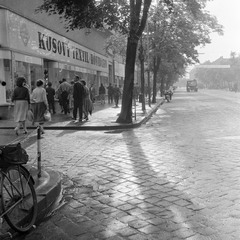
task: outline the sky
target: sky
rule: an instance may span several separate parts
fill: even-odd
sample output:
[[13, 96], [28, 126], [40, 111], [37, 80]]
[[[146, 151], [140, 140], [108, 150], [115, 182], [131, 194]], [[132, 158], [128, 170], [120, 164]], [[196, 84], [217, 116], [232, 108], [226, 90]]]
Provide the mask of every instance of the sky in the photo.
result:
[[217, 17], [219, 23], [225, 28], [223, 30], [225, 35], [221, 36], [215, 33], [210, 35], [212, 42], [211, 44], [207, 44], [204, 48], [198, 48], [200, 64], [208, 60], [213, 61], [220, 57], [229, 58], [231, 52], [235, 52], [240, 55], [240, 0], [211, 0], [207, 5], [206, 9], [213, 15]]

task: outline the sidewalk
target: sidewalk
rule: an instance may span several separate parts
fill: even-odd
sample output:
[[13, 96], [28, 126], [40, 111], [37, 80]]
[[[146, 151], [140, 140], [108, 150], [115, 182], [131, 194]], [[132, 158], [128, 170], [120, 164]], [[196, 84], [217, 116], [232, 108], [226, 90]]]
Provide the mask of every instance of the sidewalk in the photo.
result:
[[[146, 110], [143, 114], [142, 108], [142, 104], [137, 101], [136, 106], [137, 107], [133, 106], [133, 122], [130, 124], [119, 124], [115, 122], [121, 110], [121, 105], [118, 109], [112, 104], [107, 103], [103, 105], [99, 103], [95, 103], [93, 114], [89, 117], [89, 121], [80, 123], [75, 123], [71, 118], [71, 114], [67, 115], [59, 113], [52, 115], [52, 121], [44, 123], [44, 128], [46, 131], [48, 130], [107, 130], [134, 128], [138, 127], [147, 122], [148, 120], [157, 110], [164, 102], [164, 98], [158, 98], [156, 103], [149, 106], [147, 102], [145, 106]], [[61, 194], [61, 174], [51, 169], [43, 169], [41, 177], [39, 179], [36, 167], [34, 167], [38, 164], [29, 162], [28, 167], [34, 179], [35, 183], [35, 187], [38, 198], [38, 212], [37, 223], [40, 223], [52, 209], [53, 205], [57, 202]], [[0, 129], [12, 129], [16, 126], [12, 118], [9, 120], [0, 120]], [[28, 129], [36, 129], [36, 127], [28, 125]]]
[[[52, 113], [52, 121], [44, 123], [44, 128], [51, 130], [62, 129], [62, 130], [66, 129], [71, 130], [69, 129], [84, 130], [104, 130], [117, 129], [130, 128], [134, 128], [138, 127], [149, 119], [151, 116], [158, 108], [164, 102], [163, 98], [158, 98], [156, 103], [149, 106], [146, 100], [145, 108], [146, 109], [145, 114], [142, 110], [142, 104], [136, 101], [136, 108], [134, 105], [132, 109], [133, 113], [133, 122], [129, 124], [123, 124], [115, 123], [121, 110], [121, 105], [117, 108], [112, 104], [106, 103], [102, 105], [98, 102], [94, 104], [94, 110], [92, 116], [89, 116], [89, 121], [85, 121], [80, 123], [75, 123], [72, 119], [72, 114], [65, 115], [61, 113], [58, 113], [54, 115]], [[13, 118], [5, 120], [0, 120], [0, 129], [14, 129], [15, 125]], [[28, 123], [27, 129], [35, 129], [37, 126], [32, 126]]]

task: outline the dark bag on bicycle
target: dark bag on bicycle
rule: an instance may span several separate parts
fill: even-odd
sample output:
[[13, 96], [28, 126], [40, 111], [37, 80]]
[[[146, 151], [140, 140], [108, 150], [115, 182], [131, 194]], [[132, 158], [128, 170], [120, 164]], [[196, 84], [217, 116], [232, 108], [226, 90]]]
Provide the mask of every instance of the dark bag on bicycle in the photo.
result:
[[29, 158], [29, 157], [26, 151], [22, 148], [20, 143], [16, 143], [18, 144], [12, 144], [0, 146], [0, 150], [1, 154], [0, 155], [0, 168], [7, 167], [8, 165], [17, 164], [25, 164], [28, 162]]

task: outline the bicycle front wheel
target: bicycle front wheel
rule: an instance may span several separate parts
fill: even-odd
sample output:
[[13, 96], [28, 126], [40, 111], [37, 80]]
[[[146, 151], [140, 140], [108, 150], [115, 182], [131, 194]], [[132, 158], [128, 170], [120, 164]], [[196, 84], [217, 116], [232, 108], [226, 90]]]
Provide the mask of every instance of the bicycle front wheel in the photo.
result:
[[32, 227], [35, 222], [37, 215], [37, 199], [36, 194], [30, 174], [23, 167], [19, 166], [13, 165], [4, 170], [2, 175], [1, 188], [1, 201], [3, 213], [5, 213], [4, 217], [10, 227], [19, 232], [24, 232], [28, 231]]

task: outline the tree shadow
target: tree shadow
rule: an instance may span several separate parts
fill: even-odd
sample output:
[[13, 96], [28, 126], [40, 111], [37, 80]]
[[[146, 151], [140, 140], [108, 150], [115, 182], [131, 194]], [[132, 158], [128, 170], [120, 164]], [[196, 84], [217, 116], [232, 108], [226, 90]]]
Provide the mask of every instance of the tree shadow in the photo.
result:
[[[161, 151], [156, 151], [156, 146], [152, 149], [144, 149], [143, 144], [133, 130], [125, 132], [118, 132], [115, 134], [110, 134], [109, 138], [118, 138], [117, 145], [106, 147], [104, 151], [90, 152], [84, 156], [86, 160], [74, 165], [69, 171], [72, 175], [73, 188], [68, 188], [65, 194], [68, 198], [68, 204], [62, 209], [61, 213], [68, 216], [74, 214], [76, 222], [81, 223], [81, 228], [86, 229], [87, 238], [89, 234], [93, 237], [100, 236], [104, 239], [108, 237], [117, 235], [126, 239], [131, 236], [137, 239], [176, 239], [196, 237], [196, 239], [207, 238], [221, 239], [215, 228], [215, 223], [204, 215], [204, 207], [191, 200], [191, 196], [181, 190], [181, 180], [177, 181], [177, 177], [172, 175], [171, 169], [166, 169], [163, 165], [164, 157]], [[86, 158], [91, 155], [90, 159]]]

